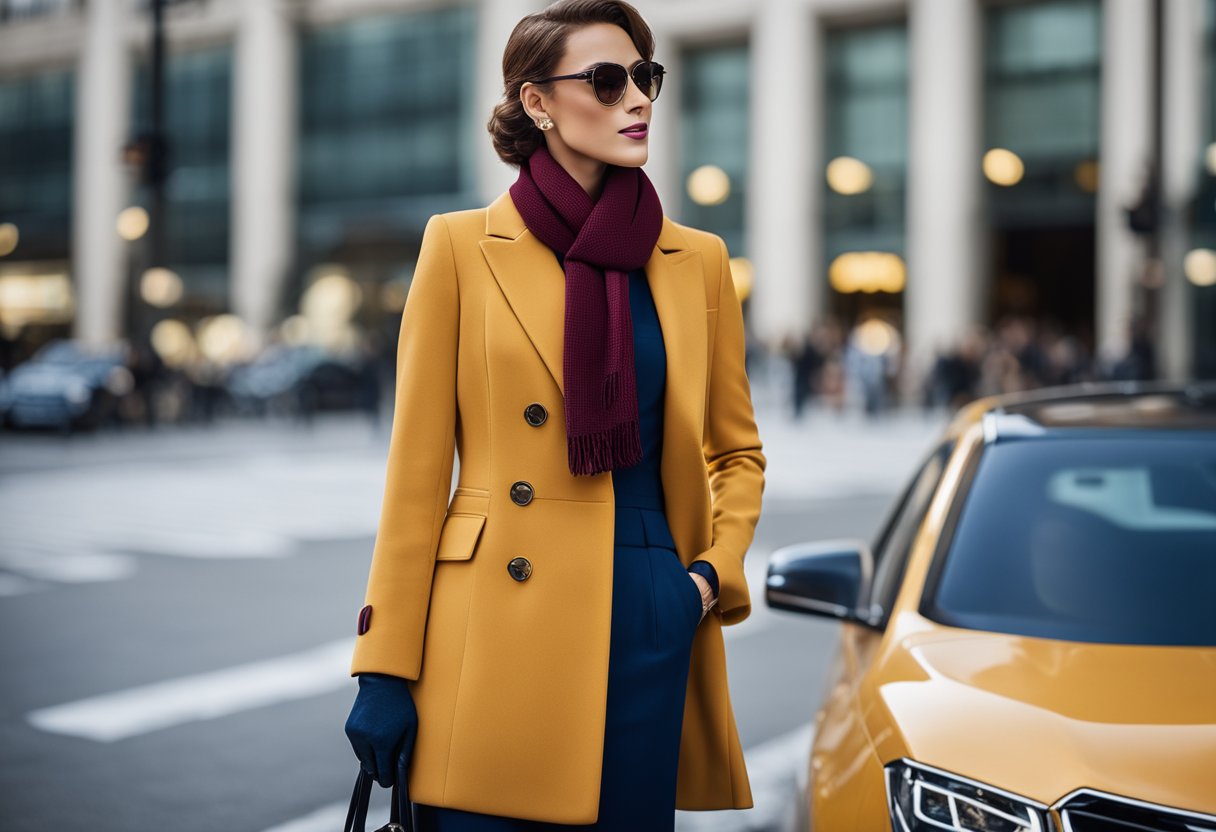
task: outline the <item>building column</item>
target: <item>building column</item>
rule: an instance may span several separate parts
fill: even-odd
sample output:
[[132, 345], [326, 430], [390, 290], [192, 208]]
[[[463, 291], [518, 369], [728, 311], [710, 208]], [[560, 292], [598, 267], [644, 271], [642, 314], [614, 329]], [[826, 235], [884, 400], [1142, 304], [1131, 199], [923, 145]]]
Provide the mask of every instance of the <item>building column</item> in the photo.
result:
[[1152, 120], [1152, 0], [1109, 0], [1103, 5], [1101, 119], [1099, 190], [1097, 195], [1096, 356], [1105, 368], [1124, 356], [1130, 342], [1129, 333], [1135, 290], [1145, 267], [1145, 243], [1130, 230], [1124, 208], [1136, 203], [1149, 173]]
[[983, 263], [987, 230], [983, 201], [982, 8], [977, 0], [912, 0], [909, 7], [909, 138], [907, 210], [907, 282], [904, 294], [908, 391], [918, 388], [938, 352], [954, 347], [969, 327], [983, 322], [990, 270]]
[[278, 322], [281, 293], [291, 262], [295, 229], [296, 88], [295, 27], [289, 3], [279, 0], [241, 4], [235, 39], [234, 94], [231, 179], [232, 203], [230, 296], [233, 310], [246, 324], [255, 350], [262, 346], [271, 327]]
[[686, 186], [681, 176], [680, 131], [681, 127], [680, 104], [682, 96], [681, 45], [667, 33], [656, 33], [655, 60], [662, 64], [667, 72], [660, 97], [652, 107], [651, 132], [648, 140], [649, 154], [645, 169], [661, 199], [666, 215], [676, 215], [682, 202], [682, 189]]
[[117, 217], [129, 198], [129, 184], [121, 152], [129, 134], [131, 91], [130, 58], [125, 41], [128, 4], [122, 0], [96, 0], [86, 5], [83, 44], [77, 68], [74, 128], [72, 266], [78, 302], [73, 336], [92, 344], [101, 344], [121, 339], [125, 326], [124, 316], [128, 255], [127, 245], [116, 230]]
[[488, 204], [510, 187], [517, 177], [517, 169], [503, 162], [495, 151], [485, 127], [494, 107], [501, 99], [503, 90], [502, 57], [510, 34], [521, 19], [548, 4], [542, 0], [481, 0], [478, 12], [477, 37], [477, 56], [474, 129], [478, 134], [475, 142], [478, 191], [483, 204]]
[[1203, 0], [1170, 0], [1164, 7], [1165, 27], [1163, 165], [1165, 214], [1166, 218], [1163, 241], [1164, 283], [1161, 288], [1158, 322], [1159, 370], [1164, 378], [1177, 381], [1191, 377], [1194, 372], [1194, 320], [1190, 301], [1192, 288], [1183, 271], [1183, 260], [1191, 243], [1186, 211], [1194, 198], [1203, 148], [1202, 136], [1204, 107], [1205, 15]]
[[749, 193], [745, 219], [749, 254], [755, 271], [750, 307], [757, 336], [774, 348], [787, 336], [802, 336], [823, 312], [826, 278], [822, 266], [822, 224], [818, 221], [822, 178], [820, 120], [812, 124], [812, 113], [822, 113], [823, 59], [822, 36], [812, 11], [796, 0], [762, 0], [758, 3], [751, 38]]

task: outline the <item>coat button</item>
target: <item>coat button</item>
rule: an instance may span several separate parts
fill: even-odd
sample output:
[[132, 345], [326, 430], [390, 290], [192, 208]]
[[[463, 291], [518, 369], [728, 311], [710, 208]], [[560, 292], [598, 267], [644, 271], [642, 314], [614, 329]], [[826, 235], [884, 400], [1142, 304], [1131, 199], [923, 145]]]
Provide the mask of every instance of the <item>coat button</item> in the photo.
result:
[[518, 481], [512, 484], [510, 493], [512, 501], [517, 504], [523, 506], [527, 505], [532, 501], [534, 494], [534, 490], [530, 483], [523, 481]]
[[525, 408], [524, 415], [527, 422], [532, 426], [537, 427], [543, 424], [547, 418], [547, 410], [542, 404], [535, 402], [530, 404]]
[[515, 557], [507, 565], [508, 572], [514, 580], [521, 582], [527, 579], [532, 573], [532, 565], [528, 559], [524, 557]]

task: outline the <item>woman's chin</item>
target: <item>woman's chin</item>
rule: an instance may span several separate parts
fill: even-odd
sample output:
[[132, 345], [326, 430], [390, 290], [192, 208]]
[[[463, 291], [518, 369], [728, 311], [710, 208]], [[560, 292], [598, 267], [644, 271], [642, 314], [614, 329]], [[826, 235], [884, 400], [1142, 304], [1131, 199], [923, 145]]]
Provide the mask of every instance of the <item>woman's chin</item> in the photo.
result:
[[648, 148], [642, 145], [642, 147], [619, 153], [614, 153], [609, 157], [604, 160], [609, 164], [621, 167], [641, 167], [648, 161]]

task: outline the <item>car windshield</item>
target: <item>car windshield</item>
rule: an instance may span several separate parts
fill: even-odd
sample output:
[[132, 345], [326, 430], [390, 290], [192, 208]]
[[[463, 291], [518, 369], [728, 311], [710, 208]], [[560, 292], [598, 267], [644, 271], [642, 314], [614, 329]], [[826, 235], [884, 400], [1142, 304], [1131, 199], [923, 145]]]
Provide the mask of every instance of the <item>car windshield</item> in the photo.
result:
[[1051, 638], [1104, 643], [1216, 646], [1216, 433], [1179, 432], [1082, 438], [1053, 438], [997, 443], [985, 449], [952, 532], [944, 540], [921, 610], [930, 618], [952, 626]]

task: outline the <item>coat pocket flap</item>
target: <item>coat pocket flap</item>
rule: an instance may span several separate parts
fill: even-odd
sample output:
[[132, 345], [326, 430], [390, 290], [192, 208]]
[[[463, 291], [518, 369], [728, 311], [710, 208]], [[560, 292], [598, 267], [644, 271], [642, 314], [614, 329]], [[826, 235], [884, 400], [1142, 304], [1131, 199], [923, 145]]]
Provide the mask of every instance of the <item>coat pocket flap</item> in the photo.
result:
[[466, 513], [449, 513], [443, 524], [436, 556], [436, 561], [468, 560], [472, 557], [486, 519], [485, 515]]

